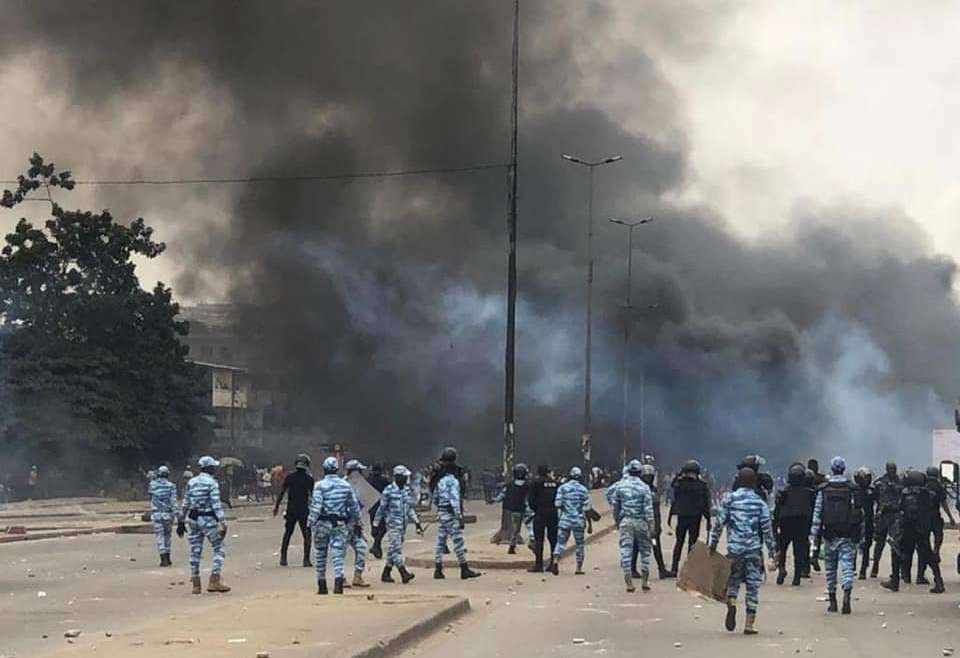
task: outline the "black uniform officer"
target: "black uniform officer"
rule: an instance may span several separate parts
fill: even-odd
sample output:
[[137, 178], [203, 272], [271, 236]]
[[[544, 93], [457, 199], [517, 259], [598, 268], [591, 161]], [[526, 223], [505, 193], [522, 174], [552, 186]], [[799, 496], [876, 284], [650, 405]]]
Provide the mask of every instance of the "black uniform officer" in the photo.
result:
[[[941, 480], [940, 470], [934, 465], [926, 469], [926, 485], [930, 490], [936, 507], [931, 528], [932, 540], [932, 549], [939, 563], [941, 559], [941, 548], [944, 537], [944, 520], [941, 514], [941, 509], [946, 512], [952, 525], [955, 521], [949, 509], [947, 492]], [[916, 584], [930, 584], [925, 575], [927, 564], [918, 557]]]
[[685, 537], [688, 538], [688, 546], [692, 548], [699, 538], [701, 519], [705, 519], [707, 523], [707, 531], [709, 535], [711, 520], [711, 501], [709, 487], [700, 477], [701, 465], [695, 460], [691, 460], [686, 463], [672, 483], [673, 499], [668, 516], [668, 527], [671, 526], [673, 516], [677, 516], [676, 539], [673, 554], [671, 573], [677, 573], [683, 548]]
[[794, 565], [792, 585], [798, 586], [806, 565], [806, 560], [809, 554], [809, 535], [815, 501], [815, 491], [806, 483], [806, 468], [799, 462], [789, 466], [787, 478], [788, 486], [777, 494], [774, 515], [774, 526], [777, 530], [778, 542], [778, 569], [777, 584], [782, 585], [786, 577], [786, 553], [788, 546], [792, 546]]
[[552, 556], [557, 539], [558, 529], [558, 514], [555, 504], [558, 483], [550, 476], [548, 466], [540, 464], [537, 468], [537, 474], [530, 486], [528, 496], [528, 504], [534, 514], [534, 543], [535, 563], [530, 572], [543, 572], [544, 568], [543, 556], [545, 535], [550, 544], [550, 552]]
[[[643, 464], [641, 480], [645, 482], [652, 491], [655, 526], [653, 536], [653, 553], [658, 566], [658, 574], [660, 579], [673, 578], [676, 574], [666, 569], [663, 556], [661, 542], [662, 522], [661, 505], [659, 491], [655, 484], [656, 478], [656, 468], [650, 464]], [[635, 541], [632, 556], [632, 578], [642, 578], [637, 569], [637, 563], [639, 555], [639, 544]]]
[[304, 541], [303, 567], [311, 566], [310, 556], [311, 538], [307, 520], [309, 512], [309, 506], [314, 485], [314, 480], [307, 470], [310, 465], [310, 457], [304, 454], [299, 454], [295, 461], [295, 471], [286, 475], [280, 494], [277, 498], [273, 512], [275, 518], [278, 514], [280, 505], [285, 495], [287, 496], [287, 505], [285, 515], [285, 529], [282, 537], [280, 562], [280, 566], [287, 566], [287, 559], [289, 543], [295, 527], [299, 525]]
[[[870, 573], [871, 578], [877, 577], [879, 569], [879, 562], [890, 531], [897, 519], [902, 483], [897, 471], [897, 464], [893, 462], [887, 462], [884, 475], [877, 479], [874, 484], [875, 501], [876, 505], [873, 562]], [[905, 581], [909, 583], [909, 573], [906, 573]]]
[[868, 467], [862, 466], [855, 472], [854, 479], [856, 487], [854, 492], [856, 506], [863, 511], [863, 541], [861, 549], [861, 562], [859, 574], [859, 580], [865, 580], [870, 560], [870, 551], [875, 530], [874, 518], [875, 494], [872, 485], [872, 472]]
[[[904, 477], [897, 512], [899, 520], [899, 555], [906, 555], [915, 549], [919, 559], [929, 565], [934, 577], [934, 586], [929, 592], [938, 594], [945, 592], [938, 558], [932, 551], [929, 540], [934, 515], [939, 514], [934, 494], [926, 485], [926, 476], [922, 471], [908, 470]], [[893, 572], [889, 580], [882, 583], [883, 588], [893, 591], [899, 591], [901, 571], [901, 560], [893, 559]]]
[[504, 490], [502, 505], [504, 512], [509, 513], [510, 532], [508, 554], [516, 554], [516, 546], [519, 541], [528, 499], [530, 484], [528, 480], [529, 471], [525, 464], [519, 463], [513, 469], [513, 479]]

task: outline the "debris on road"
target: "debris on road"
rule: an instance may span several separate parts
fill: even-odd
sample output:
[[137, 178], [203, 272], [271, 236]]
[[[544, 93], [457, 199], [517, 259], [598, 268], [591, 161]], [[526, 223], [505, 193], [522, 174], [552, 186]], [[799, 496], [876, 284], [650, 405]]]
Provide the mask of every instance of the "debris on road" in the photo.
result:
[[37, 594], [37, 598], [45, 598], [47, 595], [48, 594], [44, 591], [38, 591]]
[[683, 646], [684, 645], [680, 642], [674, 642], [673, 646], [676, 648], [682, 648]]
[[71, 629], [64, 632], [64, 638], [74, 638], [79, 637], [82, 633], [82, 631], [78, 629]]
[[572, 643], [575, 645], [580, 645], [585, 644], [586, 640], [583, 638], [580, 638], [576, 637], [572, 639]]
[[240, 644], [245, 643], [247, 642], [247, 638], [231, 638], [227, 640], [228, 644]]
[[256, 653], [256, 658], [270, 658], [270, 653], [265, 651], [261, 651]]
[[163, 643], [168, 646], [175, 645], [192, 645], [198, 642], [198, 640], [194, 638], [176, 638], [174, 639], [167, 640]]

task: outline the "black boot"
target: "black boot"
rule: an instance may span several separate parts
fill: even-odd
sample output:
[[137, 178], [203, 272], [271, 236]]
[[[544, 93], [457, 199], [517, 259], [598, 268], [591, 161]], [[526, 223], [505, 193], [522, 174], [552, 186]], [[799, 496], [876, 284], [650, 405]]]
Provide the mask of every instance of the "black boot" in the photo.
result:
[[304, 544], [304, 548], [302, 566], [305, 567], [311, 567], [313, 566], [310, 558], [312, 553], [311, 554], [312, 537], [308, 536], [305, 540]]
[[837, 597], [835, 592], [829, 592], [828, 595], [829, 604], [828, 605], [827, 612], [831, 612], [834, 613], [838, 611], [838, 604]]
[[481, 573], [472, 571], [467, 563], [460, 564], [461, 579], [463, 580], [475, 578], [479, 577], [482, 575]]
[[305, 567], [312, 567], [313, 565], [310, 559], [309, 555], [305, 555], [303, 559], [302, 566]]
[[444, 576], [443, 568], [441, 563], [436, 563], [433, 578], [438, 580], [445, 579], [445, 574]]
[[327, 584], [324, 578], [323, 579], [318, 580], [318, 588], [317, 595], [327, 595], [328, 593]]
[[776, 581], [777, 585], [781, 585], [785, 582], [786, 576], [786, 572], [785, 568], [781, 567], [778, 569], [778, 573]]
[[851, 614], [851, 590], [844, 590], [841, 614], [846, 615]]
[[728, 597], [727, 602], [727, 609], [725, 619], [725, 628], [729, 631], [734, 631], [736, 627], [736, 598], [732, 597]]
[[169, 553], [162, 553], [160, 556], [161, 559], [159, 567], [168, 567], [173, 565], [170, 559]]
[[334, 589], [333, 593], [343, 595], [344, 583], [345, 579], [342, 577], [335, 578]]
[[934, 586], [929, 592], [936, 594], [944, 593], [945, 591], [944, 585], [939, 563], [935, 563], [930, 566], [934, 577]]
[[583, 563], [579, 561], [578, 561], [576, 565], [575, 575], [585, 575], [585, 573], [583, 570]]
[[557, 563], [552, 557], [546, 569], [546, 571], [555, 575], [559, 575], [559, 569]]
[[382, 551], [381, 544], [378, 538], [374, 543], [370, 550], [371, 555], [377, 559], [382, 559]]
[[881, 582], [881, 587], [888, 590], [892, 592], [899, 592], [899, 578], [892, 574], [889, 579]]
[[392, 577], [392, 567], [388, 565], [389, 566], [384, 566], [381, 577], [381, 581], [385, 583], [393, 583], [396, 581]]
[[281, 552], [280, 560], [279, 565], [283, 567], [289, 566], [288, 565], [287, 556], [286, 552]]
[[865, 560], [861, 565], [858, 578], [860, 580], [866, 580], [867, 576], [867, 568], [868, 566]]
[[792, 584], [795, 587], [800, 585], [801, 583], [801, 577], [799, 573], [800, 572], [795, 572], [793, 577]]
[[544, 567], [542, 559], [537, 559], [532, 567], [526, 570], [529, 573], [541, 573], [544, 571]]
[[508, 547], [508, 554], [513, 555], [517, 554], [516, 553], [516, 546], [512, 545]]
[[397, 568], [403, 584], [406, 584], [413, 580], [415, 576], [406, 569], [404, 565]]

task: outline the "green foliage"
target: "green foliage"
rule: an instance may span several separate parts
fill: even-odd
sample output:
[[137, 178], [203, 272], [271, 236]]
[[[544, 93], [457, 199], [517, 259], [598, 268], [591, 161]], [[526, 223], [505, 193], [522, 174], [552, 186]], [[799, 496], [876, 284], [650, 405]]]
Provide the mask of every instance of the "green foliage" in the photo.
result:
[[[200, 373], [185, 361], [186, 349], [178, 339], [188, 333], [188, 324], [177, 320], [179, 309], [169, 288], [160, 283], [150, 292], [141, 288], [132, 257], [154, 258], [166, 247], [153, 239], [152, 229], [140, 218], [125, 225], [116, 223], [109, 212], [67, 211], [51, 200], [51, 216], [41, 229], [21, 218], [0, 253], [0, 443], [32, 458], [72, 459], [79, 454], [94, 457], [108, 453], [132, 465], [162, 458], [179, 458], [188, 453], [200, 419]], [[69, 172], [59, 172], [35, 153], [26, 174], [20, 176], [17, 191], [5, 191], [0, 204], [12, 208], [35, 192], [56, 187], [69, 190], [74, 184]]]

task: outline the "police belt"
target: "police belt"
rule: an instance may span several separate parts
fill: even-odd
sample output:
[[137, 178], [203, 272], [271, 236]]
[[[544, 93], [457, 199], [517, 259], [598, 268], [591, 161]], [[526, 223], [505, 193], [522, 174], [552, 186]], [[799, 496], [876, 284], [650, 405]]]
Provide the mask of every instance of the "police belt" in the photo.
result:
[[201, 517], [216, 517], [216, 513], [211, 510], [207, 511], [203, 511], [192, 509], [188, 513], [188, 519], [195, 520]]
[[331, 523], [335, 526], [339, 523], [347, 523], [348, 517], [338, 515], [328, 514], [318, 514], [318, 521], [323, 521]]
[[448, 504], [449, 505], [438, 505], [438, 511], [446, 512], [452, 514], [456, 514], [456, 512], [453, 506]]

